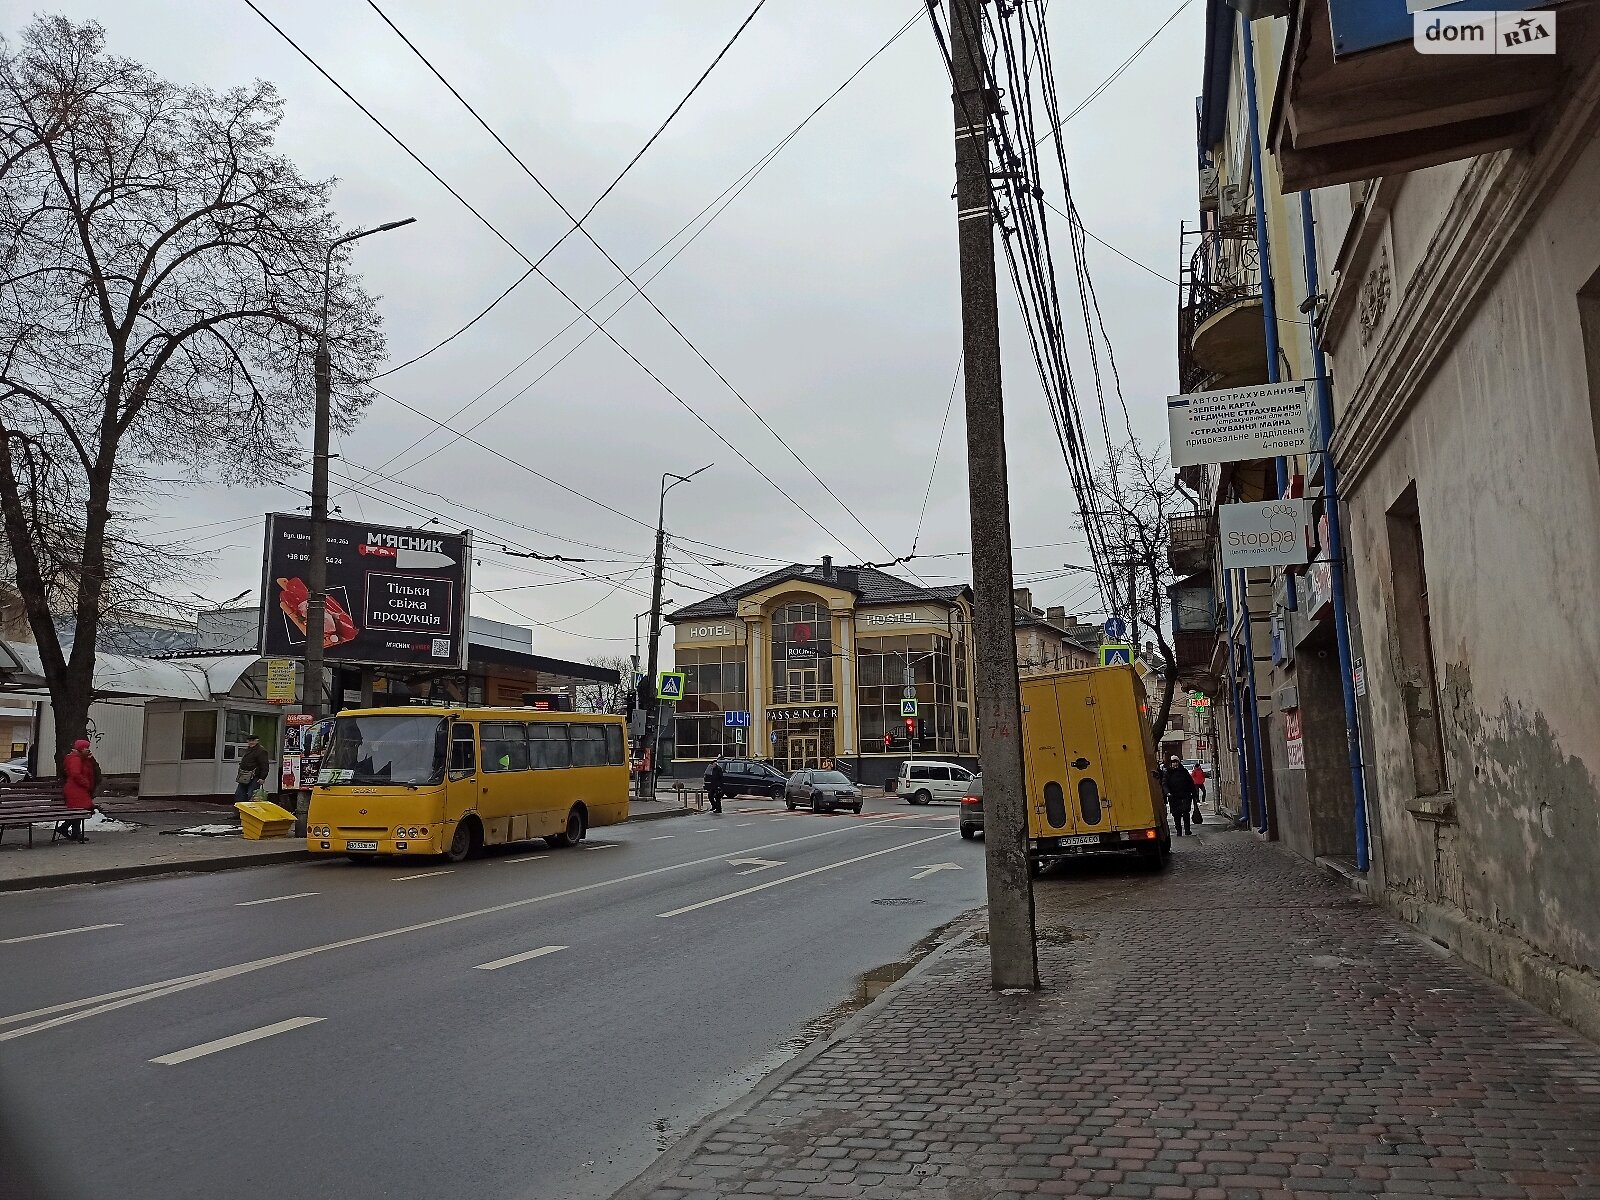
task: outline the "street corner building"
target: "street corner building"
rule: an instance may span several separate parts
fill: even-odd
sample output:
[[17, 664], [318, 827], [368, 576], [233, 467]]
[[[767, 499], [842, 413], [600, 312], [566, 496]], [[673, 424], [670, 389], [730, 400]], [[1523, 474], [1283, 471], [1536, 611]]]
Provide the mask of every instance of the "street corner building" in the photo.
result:
[[[684, 698], [675, 706], [676, 775], [695, 777], [720, 755], [762, 759], [786, 772], [833, 761], [868, 783], [892, 776], [906, 757], [932, 758], [976, 768], [977, 738], [971, 696], [973, 661], [971, 589], [965, 585], [926, 588], [869, 567], [837, 567], [825, 556], [820, 564], [793, 564], [673, 612], [675, 667], [685, 675]], [[915, 701], [915, 716], [905, 715], [910, 699]]]
[[[1184, 230], [1175, 408], [1240, 390], [1303, 389], [1307, 434], [1301, 448], [1240, 440], [1237, 453], [1187, 453], [1175, 464], [1197, 507], [1171, 527], [1173, 625], [1180, 678], [1217, 704], [1207, 743], [1215, 749], [1214, 796], [1259, 833], [1338, 871], [1464, 958], [1591, 1036], [1600, 1036], [1600, 911], [1595, 884], [1600, 853], [1600, 617], [1600, 218], [1600, 7], [1583, 3], [1499, 2], [1539, 35], [1513, 52], [1435, 55], [1412, 36], [1429, 18], [1394, 0], [1209, 0], [1199, 113], [1199, 227]], [[1224, 513], [1287, 503], [1304, 504], [1303, 552], [1285, 564], [1226, 558]]]

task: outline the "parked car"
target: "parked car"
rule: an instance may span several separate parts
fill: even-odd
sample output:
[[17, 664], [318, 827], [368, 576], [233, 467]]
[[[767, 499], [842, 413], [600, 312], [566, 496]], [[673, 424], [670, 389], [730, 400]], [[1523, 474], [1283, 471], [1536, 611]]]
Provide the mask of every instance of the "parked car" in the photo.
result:
[[30, 778], [30, 774], [26, 758], [20, 757], [0, 764], [0, 783], [11, 784], [19, 783]]
[[794, 773], [788, 780], [784, 797], [789, 811], [808, 804], [813, 812], [830, 812], [838, 808], [847, 808], [858, 814], [862, 812], [864, 800], [862, 791], [841, 772], [836, 770], [802, 769]]
[[929, 760], [908, 760], [901, 764], [895, 790], [910, 804], [927, 804], [935, 800], [958, 801], [966, 794], [966, 788], [974, 773], [956, 764]]
[[774, 767], [760, 760], [739, 758], [717, 759], [723, 770], [723, 789], [726, 796], [731, 797], [744, 794], [783, 799], [785, 794], [786, 777]]
[[983, 787], [982, 773], [972, 775], [967, 784], [966, 793], [962, 796], [959, 820], [959, 832], [962, 839], [971, 840], [984, 832]]

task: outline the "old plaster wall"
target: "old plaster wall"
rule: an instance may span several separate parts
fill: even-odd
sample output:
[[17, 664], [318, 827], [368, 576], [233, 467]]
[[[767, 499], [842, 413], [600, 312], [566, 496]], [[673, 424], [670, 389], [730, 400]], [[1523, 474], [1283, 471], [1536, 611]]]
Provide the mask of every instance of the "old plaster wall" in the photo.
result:
[[[1472, 926], [1511, 938], [1577, 972], [1600, 971], [1600, 614], [1600, 473], [1576, 296], [1600, 266], [1600, 139], [1590, 138], [1569, 173], [1520, 235], [1500, 272], [1470, 304], [1469, 314], [1378, 456], [1347, 492], [1351, 553], [1359, 581], [1372, 721], [1374, 800], [1380, 807], [1387, 886], [1402, 897], [1457, 912]], [[1425, 552], [1447, 777], [1440, 813], [1419, 813], [1408, 731], [1385, 512], [1414, 480]], [[1394, 246], [1426, 245], [1438, 207], [1435, 180], [1425, 180], [1409, 227], [1400, 203], [1391, 212]]]

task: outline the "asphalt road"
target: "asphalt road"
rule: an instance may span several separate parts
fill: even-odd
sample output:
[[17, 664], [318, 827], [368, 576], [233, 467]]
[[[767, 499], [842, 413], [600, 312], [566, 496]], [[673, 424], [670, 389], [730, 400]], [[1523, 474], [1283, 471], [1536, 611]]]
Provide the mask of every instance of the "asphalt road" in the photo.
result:
[[453, 867], [441, 862], [360, 865], [337, 861], [0, 896], [0, 1111], [7, 1135], [47, 1184], [50, 1200], [350, 1197], [590, 1198], [610, 1195], [699, 1117], [729, 1101], [805, 1041], [809, 1027], [853, 993], [861, 973], [901, 958], [928, 932], [983, 903], [982, 845], [958, 839], [954, 807], [916, 808], [880, 799], [863, 816], [790, 814], [773, 802], [730, 801], [725, 812], [597, 830], [581, 849], [519, 848]]

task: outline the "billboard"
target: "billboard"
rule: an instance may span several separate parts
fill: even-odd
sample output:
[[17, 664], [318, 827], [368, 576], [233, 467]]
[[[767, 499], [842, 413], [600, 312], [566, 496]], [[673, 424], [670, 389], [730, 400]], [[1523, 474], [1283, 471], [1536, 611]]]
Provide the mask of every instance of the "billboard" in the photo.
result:
[[1521, 11], [1550, 5], [1552, 0], [1329, 0], [1328, 8], [1335, 56], [1340, 57], [1387, 45], [1413, 41], [1417, 14], [1442, 15], [1504, 11]]
[[1312, 449], [1308, 411], [1311, 385], [1303, 380], [1173, 396], [1168, 398], [1169, 433], [1172, 462], [1175, 467], [1243, 461], [1307, 453]]
[[1219, 505], [1217, 511], [1222, 564], [1224, 569], [1266, 566], [1305, 565], [1309, 560], [1307, 529], [1307, 499], [1295, 498]]
[[[323, 638], [325, 662], [336, 663], [465, 668], [467, 655], [466, 625], [471, 555], [470, 535], [383, 526], [342, 520], [327, 521], [327, 594]], [[306, 649], [310, 534], [309, 517], [289, 514], [267, 515], [259, 652], [262, 656], [303, 658]]]

